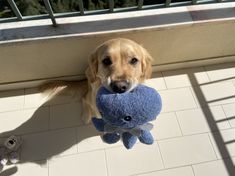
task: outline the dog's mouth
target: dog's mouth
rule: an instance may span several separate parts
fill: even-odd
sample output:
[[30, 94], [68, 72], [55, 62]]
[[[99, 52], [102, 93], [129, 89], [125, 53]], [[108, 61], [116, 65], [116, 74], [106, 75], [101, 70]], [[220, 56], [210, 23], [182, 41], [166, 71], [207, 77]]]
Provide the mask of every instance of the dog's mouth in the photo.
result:
[[137, 85], [137, 84], [133, 82], [135, 81], [127, 80], [111, 80], [110, 77], [108, 78], [102, 83], [104, 87], [108, 89], [110, 91], [114, 93], [123, 93], [132, 91]]

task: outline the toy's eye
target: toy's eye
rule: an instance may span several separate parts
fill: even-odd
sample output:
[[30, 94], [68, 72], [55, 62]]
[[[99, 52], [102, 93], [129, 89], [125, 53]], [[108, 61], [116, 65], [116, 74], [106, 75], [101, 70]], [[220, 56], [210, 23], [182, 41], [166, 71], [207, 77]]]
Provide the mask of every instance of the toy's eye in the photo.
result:
[[132, 117], [131, 116], [128, 116], [124, 117], [124, 120], [127, 121], [131, 121], [132, 119]]

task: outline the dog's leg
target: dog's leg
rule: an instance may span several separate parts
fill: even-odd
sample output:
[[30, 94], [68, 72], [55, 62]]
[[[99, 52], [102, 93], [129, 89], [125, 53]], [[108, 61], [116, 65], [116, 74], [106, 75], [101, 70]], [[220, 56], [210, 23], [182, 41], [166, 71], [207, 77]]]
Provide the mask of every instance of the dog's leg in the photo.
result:
[[100, 117], [98, 110], [97, 112], [96, 103], [96, 91], [93, 91], [97, 89], [98, 88], [92, 88], [89, 84], [87, 93], [83, 96], [82, 101], [83, 107], [83, 111], [82, 118], [84, 123], [87, 124], [91, 122], [91, 118], [94, 117], [98, 117], [99, 119], [99, 115]]
[[91, 122], [92, 114], [93, 114], [92, 112], [92, 108], [90, 104], [89, 96], [88, 94], [90, 93], [87, 93], [82, 99], [82, 108], [83, 106], [82, 115], [82, 119], [85, 124], [89, 124]]

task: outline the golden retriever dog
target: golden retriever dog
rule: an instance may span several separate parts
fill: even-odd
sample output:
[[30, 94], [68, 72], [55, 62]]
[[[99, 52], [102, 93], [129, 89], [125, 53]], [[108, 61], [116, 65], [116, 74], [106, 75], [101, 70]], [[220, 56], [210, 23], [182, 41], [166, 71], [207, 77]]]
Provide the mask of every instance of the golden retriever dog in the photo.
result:
[[117, 93], [122, 93], [127, 91], [131, 91], [136, 86], [140, 83], [151, 77], [152, 70], [151, 65], [152, 58], [148, 52], [140, 45], [135, 42], [128, 39], [120, 38], [109, 40], [99, 46], [95, 50], [91, 55], [88, 62], [89, 63], [88, 67], [86, 71], [86, 75], [88, 82], [88, 90], [86, 94], [83, 99], [84, 109], [86, 113], [85, 117], [89, 117], [84, 119], [86, 123], [90, 122], [91, 117], [98, 114], [95, 104], [96, 94], [100, 86], [104, 86], [111, 91]]
[[[128, 39], [120, 38], [115, 38], [117, 39], [112, 39], [105, 42], [96, 48], [94, 52], [91, 55], [88, 61], [88, 67], [86, 70], [87, 83], [86, 92], [82, 98], [83, 108], [83, 119], [85, 123], [89, 123], [94, 116], [98, 117], [99, 113], [96, 107], [96, 94], [98, 89], [102, 86], [115, 93], [122, 93], [130, 91], [134, 88], [140, 83], [142, 83], [147, 79], [151, 77], [152, 70], [151, 65], [152, 58], [145, 48], [133, 41]], [[72, 82], [66, 82], [72, 86]]]

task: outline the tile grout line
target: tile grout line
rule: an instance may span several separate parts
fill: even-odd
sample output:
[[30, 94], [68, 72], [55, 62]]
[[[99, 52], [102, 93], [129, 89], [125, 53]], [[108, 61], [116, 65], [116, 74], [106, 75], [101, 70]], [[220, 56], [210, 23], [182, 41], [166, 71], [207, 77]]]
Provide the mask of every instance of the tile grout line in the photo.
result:
[[78, 140], [79, 142], [79, 135], [78, 128], [77, 126], [75, 132], [76, 130], [76, 149], [78, 154], [79, 152], [79, 145], [78, 147], [79, 143]]
[[40, 106], [36, 107], [24, 108], [11, 110], [5, 111], [0, 111], [0, 114], [8, 113], [13, 112], [23, 111], [28, 110], [38, 110], [40, 108], [45, 108], [50, 106], [48, 105], [46, 106]]
[[163, 71], [160, 72], [164, 82], [166, 89], [162, 90], [164, 91], [165, 90], [169, 90], [166, 82], [165, 77], [163, 73]]
[[181, 135], [182, 136], [184, 136], [183, 131], [180, 124], [176, 110], [174, 113], [176, 118], [177, 123], [180, 129]]
[[51, 106], [49, 104], [49, 112], [48, 125], [48, 131], [52, 130], [51, 129]]
[[[61, 159], [64, 158], [72, 156], [76, 156], [77, 155], [90, 153], [95, 152], [102, 151], [105, 149], [103, 148], [98, 148], [100, 149], [90, 150], [92, 151], [87, 151], [76, 153], [65, 154], [60, 156], [61, 155], [51, 157], [49, 160]], [[34, 160], [32, 161], [36, 161], [38, 160]]]
[[[163, 71], [164, 72], [166, 72], [166, 75], [163, 77], [168, 77], [173, 75], [176, 76], [174, 75], [179, 76], [187, 76], [188, 74], [195, 73], [193, 74], [197, 73], [202, 74], [206, 72], [204, 68], [204, 66], [197, 66], [195, 67], [191, 67], [179, 69], [175, 69]], [[189, 85], [176, 87], [169, 88], [169, 89], [180, 88], [184, 88], [189, 87], [196, 86], [199, 84], [195, 83], [189, 81]], [[207, 79], [208, 78], [209, 78], [207, 74], [205, 75]], [[174, 73], [169, 73], [169, 72], [173, 72]], [[209, 79], [208, 79], [209, 81], [211, 80]], [[208, 82], [207, 80], [206, 82]]]
[[212, 141], [211, 136], [210, 138], [210, 133], [208, 133], [208, 137], [212, 148], [215, 155], [218, 160], [220, 158], [218, 157], [213, 144]]
[[24, 99], [22, 111], [23, 110], [25, 109], [25, 103], [26, 105], [25, 101], [26, 103], [26, 98], [25, 93], [26, 95], [26, 89], [24, 89]]
[[209, 80], [210, 83], [212, 81], [208, 73], [208, 71], [206, 67], [207, 66], [204, 66], [202, 67], [206, 74]]
[[207, 105], [203, 106], [200, 106], [195, 108], [181, 109], [173, 111], [160, 112], [163, 114], [170, 113], [178, 112], [182, 112], [192, 110], [196, 109], [195, 110], [210, 108], [222, 106], [228, 105], [235, 104], [235, 102], [230, 102], [232, 103], [218, 104], [214, 105], [210, 105], [206, 106]]
[[47, 158], [47, 164], [48, 170], [47, 168], [48, 172], [48, 176], [49, 176], [50, 172], [49, 167], [49, 160]]
[[[44, 132], [55, 131], [66, 129], [78, 127], [84, 127], [88, 125], [76, 125], [74, 126], [63, 127], [50, 129], [50, 127], [48, 130], [42, 131], [36, 131], [28, 133], [22, 133], [18, 135], [28, 135], [40, 133]], [[179, 110], [180, 112], [197, 109], [203, 109], [204, 107], [203, 108], [199, 107], [200, 108], [191, 108], [189, 109]], [[176, 111], [171, 111], [167, 112], [163, 112], [162, 114], [173, 113], [178, 112]], [[212, 107], [221, 106], [219, 105], [212, 105], [214, 106], [210, 106]], [[14, 112], [20, 111], [22, 110], [18, 110], [16, 111], [11, 111]], [[198, 134], [203, 134], [201, 133], [195, 133]], [[223, 129], [221, 130], [225, 130], [227, 129]], [[49, 117], [50, 119], [50, 114]], [[231, 129], [233, 128], [232, 126]], [[192, 135], [194, 135], [193, 133]]]
[[230, 127], [231, 129], [232, 127], [231, 121], [230, 119], [229, 121], [224, 108], [222, 104], [221, 106], [222, 110], [227, 120], [226, 120], [228, 123]]
[[156, 141], [158, 148], [157, 150], [159, 151], [161, 159], [163, 166], [164, 170], [166, 168], [165, 163], [163, 159], [163, 156], [161, 150], [160, 145], [158, 141]]
[[206, 135], [204, 134], [217, 133], [222, 132], [235, 129], [235, 127], [231, 127], [233, 128], [222, 129], [218, 131], [210, 131], [198, 133], [190, 134], [183, 134], [183, 136], [176, 136], [171, 138], [167, 138], [158, 140], [156, 141], [161, 141], [173, 139], [178, 138], [187, 137], [199, 135], [204, 135], [202, 134]]
[[[69, 103], [62, 103], [64, 104], [49, 105], [33, 107], [30, 107], [22, 109], [17, 109], [13, 110], [5, 111], [0, 112], [0, 114], [3, 113], [15, 112], [23, 110], [28, 110], [39, 109], [41, 107], [45, 107], [62, 105], [71, 104]], [[195, 101], [195, 97], [192, 92], [192, 87], [186, 87], [189, 88], [191, 93], [192, 93], [192, 96], [194, 100], [194, 102], [196, 106], [196, 108], [201, 108], [208, 107], [205, 105], [198, 106], [198, 105]], [[233, 102], [225, 103], [213, 105], [209, 105], [209, 107], [217, 106], [222, 105], [234, 104], [235, 102], [235, 101]], [[195, 108], [188, 108], [186, 109], [180, 109], [176, 111], [183, 111], [195, 109]], [[166, 111], [161, 113], [168, 113], [175, 112], [175, 110], [173, 111]], [[161, 95], [161, 91], [166, 91], [171, 90], [173, 89], [168, 89], [164, 90], [160, 90], [159, 92]], [[179, 89], [181, 88], [177, 88], [175, 89]], [[81, 124], [80, 126], [82, 126]]]
[[[199, 101], [195, 95], [197, 94], [195, 93], [192, 87], [189, 88], [192, 96], [195, 104], [196, 104], [196, 108], [200, 108], [204, 106], [202, 105], [200, 105]], [[195, 109], [195, 108], [194, 107], [194, 109]]]
[[[191, 137], [199, 135], [205, 135], [209, 133], [211, 133], [209, 132], [203, 132], [201, 133], [191, 134], [180, 136], [176, 136], [172, 138], [167, 138], [159, 140], [155, 140], [160, 142], [168, 140], [181, 138], [186, 137]], [[213, 131], [215, 132], [211, 132], [212, 133], [217, 133], [220, 131]], [[225, 129], [221, 131], [229, 130], [231, 129]]]
[[216, 159], [212, 160], [206, 161], [195, 163], [182, 165], [170, 167], [162, 169], [150, 171], [138, 173], [139, 174], [133, 174], [129, 176], [136, 176], [150, 173], [159, 172], [171, 170], [176, 169], [188, 167], [193, 167], [193, 165], [198, 165], [208, 163], [217, 161], [221, 161], [223, 159]]
[[108, 163], [106, 150], [104, 147], [103, 152], [104, 150], [105, 160], [106, 168], [107, 176], [111, 175], [110, 174], [108, 167]]
[[219, 161], [226, 160], [228, 158], [235, 158], [233, 157], [225, 157], [227, 158], [217, 159], [216, 159], [208, 161], [201, 162], [183, 165], [170, 167], [171, 168], [166, 168], [158, 170], [149, 171], [136, 174], [129, 175], [132, 176], [137, 176], [141, 174], [141, 175], [144, 174], [152, 173], [157, 172], [165, 171], [175, 169], [187, 167], [194, 167], [192, 166], [197, 165], [209, 163]]
[[[167, 89], [162, 89], [158, 91], [167, 91], [172, 90], [183, 89], [195, 87], [203, 86], [205, 84], [203, 83], [201, 84], [196, 84], [198, 85], [195, 84], [186, 86], [174, 87], [170, 87], [172, 88], [167, 87]], [[228, 80], [226, 81], [221, 81], [216, 84], [227, 83], [234, 83], [234, 80]], [[208, 86], [209, 84], [211, 82], [208, 82]], [[211, 83], [214, 84], [216, 83]]]
[[[155, 140], [157, 143], [163, 141], [177, 139], [185, 137], [195, 136], [199, 135], [203, 135], [207, 134], [207, 135], [211, 133], [218, 133], [220, 131], [214, 131], [212, 132], [208, 132], [193, 134], [180, 136], [169, 138], [162, 139], [158, 140]], [[79, 152], [77, 148], [77, 154], [86, 153], [96, 151], [102, 150], [100, 149], [96, 149], [82, 152]], [[104, 149], [119, 148], [122, 146], [120, 145], [121, 146], [116, 146], [104, 148], [101, 148]], [[66, 154], [68, 155], [58, 156], [56, 158], [72, 155], [75, 155], [73, 154]], [[25, 134], [27, 135], [36, 134], [45, 133], [44, 131], [42, 132], [37, 133]], [[221, 131], [225, 131], [233, 129], [235, 129], [235, 128], [232, 128], [228, 129], [219, 130]], [[59, 131], [62, 129], [57, 130], [59, 129], [55, 130], [52, 131]], [[76, 127], [71, 127], [67, 129], [75, 128]], [[160, 150], [160, 145], [159, 148]], [[78, 129], [77, 127], [76, 129]], [[48, 132], [47, 130], [46, 132]]]
[[195, 171], [193, 167], [193, 165], [191, 165], [191, 169], [192, 171], [194, 176], [196, 176]]
[[[179, 138], [188, 137], [200, 135], [203, 135], [211, 133], [218, 133], [219, 131], [215, 131], [213, 132], [208, 132], [193, 134], [180, 136], [169, 138], [162, 139], [158, 140], [155, 140], [157, 143], [160, 142], [168, 140], [179, 139]], [[96, 151], [102, 150], [100, 149], [95, 149], [93, 150], [92, 150], [81, 152], [80, 153], [78, 149], [77, 152], [78, 150], [77, 154], [86, 153]], [[120, 144], [119, 146], [114, 146], [105, 148], [101, 148], [104, 149], [119, 148], [122, 146]], [[37, 133], [25, 134], [27, 135], [31, 135], [36, 134], [45, 133], [44, 131], [42, 132]], [[58, 156], [56, 158], [72, 155], [75, 155], [73, 154], [66, 154], [68, 155]], [[235, 128], [230, 128], [232, 129], [225, 129], [221, 130], [221, 131], [225, 131], [233, 129], [235, 129]], [[60, 131], [61, 129], [57, 130], [52, 130], [55, 131]], [[74, 128], [76, 127], [70, 127], [72, 128], [67, 128], [69, 129]], [[159, 148], [160, 150], [160, 145]], [[78, 129], [77, 127], [76, 129]], [[48, 132], [47, 130], [46, 132]]]
[[[189, 167], [193, 165], [196, 165], [208, 163], [220, 160], [216, 158], [216, 159], [209, 160], [200, 162], [193, 163], [182, 165], [177, 166], [169, 167], [163, 170], [163, 171], [166, 170], [174, 169], [184, 167]], [[161, 171], [160, 169], [159, 171]]]
[[[36, 110], [34, 109], [38, 110], [40, 108], [50, 108], [48, 107], [52, 108], [50, 107], [55, 105], [46, 105], [48, 106], [44, 106], [32, 108], [16, 109], [17, 110], [4, 111], [0, 112], [0, 114], [8, 113], [12, 112], [16, 112], [24, 110]], [[192, 110], [196, 108], [186, 108], [188, 109], [182, 109], [170, 111], [161, 112], [161, 114], [172, 113], [174, 113], [176, 111], [183, 111]], [[212, 105], [208, 107], [212, 107], [216, 106], [223, 105], [235, 104], [235, 102], [229, 102], [231, 103], [227, 103], [216, 105]], [[77, 126], [86, 126], [88, 125], [81, 124], [79, 125]], [[62, 127], [60, 128], [54, 128], [57, 129], [62, 129], [67, 127]], [[201, 107], [197, 107], [197, 108], [201, 108]], [[203, 109], [205, 106], [202, 107]], [[69, 126], [72, 127], [74, 126]]]

